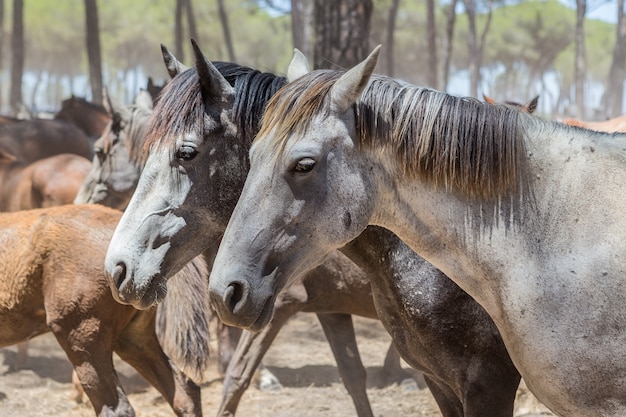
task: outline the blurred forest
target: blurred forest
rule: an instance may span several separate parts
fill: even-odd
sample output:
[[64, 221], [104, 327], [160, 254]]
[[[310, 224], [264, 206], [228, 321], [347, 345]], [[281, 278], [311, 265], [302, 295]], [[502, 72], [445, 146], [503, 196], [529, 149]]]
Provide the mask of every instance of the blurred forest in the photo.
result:
[[[509, 100], [524, 102], [539, 94], [539, 112], [546, 115], [602, 119], [623, 112], [623, 85], [626, 60], [626, 29], [623, 17], [624, 0], [532, 0], [528, 1], [466, 0], [215, 0], [63, 0], [0, 0], [0, 113], [14, 115], [21, 106], [33, 112], [56, 110], [63, 99], [73, 94], [99, 102], [103, 86], [120, 101], [131, 102], [140, 88], [145, 88], [149, 76], [159, 85], [168, 79], [161, 57], [160, 44], [165, 44], [183, 63], [192, 64], [189, 38], [195, 38], [208, 59], [232, 61], [284, 75], [295, 45], [304, 51], [316, 68], [326, 63], [350, 67], [378, 44], [384, 44], [377, 71], [420, 85], [426, 85], [458, 95], [490, 96], [499, 101]], [[588, 11], [605, 3], [612, 3], [618, 24], [587, 18]], [[335, 25], [342, 34], [350, 33], [355, 39], [329, 38], [329, 32]], [[361, 15], [356, 25], [341, 16], [347, 10]], [[346, 47], [333, 51], [323, 48], [323, 42]]]

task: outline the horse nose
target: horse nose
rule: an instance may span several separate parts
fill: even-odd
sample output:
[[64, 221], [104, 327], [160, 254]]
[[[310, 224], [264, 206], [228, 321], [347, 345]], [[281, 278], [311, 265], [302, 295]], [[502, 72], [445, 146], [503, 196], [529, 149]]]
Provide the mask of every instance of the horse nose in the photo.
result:
[[231, 314], [237, 314], [245, 306], [248, 291], [246, 291], [246, 285], [242, 282], [238, 281], [234, 281], [229, 283], [225, 292], [223, 300], [225, 305]]
[[117, 290], [117, 294], [120, 301], [126, 301], [124, 294], [121, 288], [125, 280], [126, 280], [127, 270], [126, 264], [120, 260], [116, 265], [113, 271], [112, 276], [112, 281], [114, 285]]

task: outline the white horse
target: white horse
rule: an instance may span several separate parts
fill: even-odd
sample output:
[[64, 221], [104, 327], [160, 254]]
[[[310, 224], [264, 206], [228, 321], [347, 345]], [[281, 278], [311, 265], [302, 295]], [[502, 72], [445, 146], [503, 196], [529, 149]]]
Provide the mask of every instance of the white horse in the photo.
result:
[[268, 323], [276, 295], [290, 280], [320, 263], [326, 254], [355, 238], [370, 224], [387, 227], [456, 282], [485, 308], [497, 325], [513, 361], [533, 393], [561, 417], [626, 416], [626, 215], [626, 136], [603, 134], [546, 121], [505, 106], [493, 105], [409, 85], [387, 77], [371, 76], [377, 60], [378, 47], [365, 61], [346, 73], [321, 70], [302, 75], [275, 94], [266, 109], [261, 129], [250, 152], [251, 166], [244, 189], [226, 230], [210, 278], [212, 302], [226, 323], [259, 330]]

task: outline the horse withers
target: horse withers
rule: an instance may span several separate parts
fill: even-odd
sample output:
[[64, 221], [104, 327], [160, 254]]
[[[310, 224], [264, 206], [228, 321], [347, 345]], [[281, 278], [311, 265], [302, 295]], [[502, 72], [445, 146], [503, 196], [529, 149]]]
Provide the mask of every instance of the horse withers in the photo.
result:
[[[206, 266], [201, 259], [195, 260], [168, 283], [169, 296], [158, 308], [140, 311], [118, 303], [112, 298], [108, 284], [101, 267], [111, 235], [121, 215], [119, 211], [96, 205], [67, 205], [56, 207], [0, 214], [0, 346], [9, 346], [51, 331], [65, 352], [98, 416], [128, 416], [134, 413], [113, 366], [113, 351], [129, 363], [153, 386], [160, 392], [179, 416], [201, 416], [200, 389], [187, 374], [200, 383], [208, 358], [208, 334]], [[167, 346], [167, 354], [161, 346]]]

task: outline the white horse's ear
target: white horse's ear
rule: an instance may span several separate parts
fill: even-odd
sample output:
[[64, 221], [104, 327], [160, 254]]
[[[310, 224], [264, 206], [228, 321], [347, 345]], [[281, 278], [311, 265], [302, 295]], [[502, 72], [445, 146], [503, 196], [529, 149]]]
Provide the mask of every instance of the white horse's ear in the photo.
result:
[[134, 103], [136, 106], [147, 110], [152, 110], [153, 108], [153, 100], [152, 96], [147, 90], [141, 89], [135, 98]]
[[171, 78], [186, 70], [188, 68], [177, 59], [162, 43], [161, 48], [163, 58], [167, 71]]
[[358, 99], [368, 83], [376, 65], [381, 45], [378, 45], [370, 54], [367, 58], [340, 77], [331, 89], [331, 105], [336, 112], [341, 113], [346, 112]]
[[302, 76], [310, 72], [308, 61], [304, 54], [298, 49], [294, 47], [294, 55], [289, 65], [287, 72], [287, 81], [290, 82], [301, 76]]
[[230, 85], [230, 84], [217, 69], [204, 55], [196, 43], [193, 39], [191, 40], [195, 56], [196, 66], [203, 95], [224, 100], [230, 100], [234, 95], [234, 87]]
[[106, 87], [104, 87], [102, 92], [103, 98], [103, 105], [108, 115], [111, 116], [114, 114], [115, 110], [115, 103], [113, 103]]

